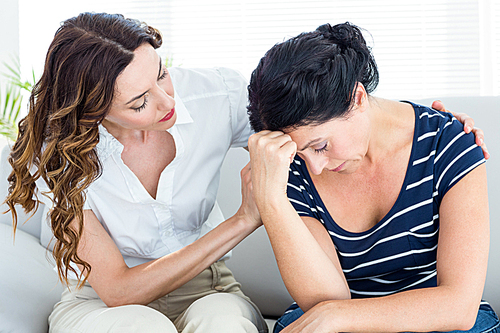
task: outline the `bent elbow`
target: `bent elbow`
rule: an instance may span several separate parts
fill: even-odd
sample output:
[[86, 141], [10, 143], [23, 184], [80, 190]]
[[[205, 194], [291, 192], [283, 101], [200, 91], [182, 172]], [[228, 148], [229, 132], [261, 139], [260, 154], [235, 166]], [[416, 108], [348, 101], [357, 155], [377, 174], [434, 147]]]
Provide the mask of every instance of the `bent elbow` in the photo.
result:
[[471, 320], [460, 319], [460, 322], [457, 322], [456, 325], [453, 326], [453, 331], [469, 331], [474, 327], [475, 323], [475, 317], [473, 321]]
[[334, 293], [327, 294], [323, 294], [309, 295], [308, 297], [304, 297], [301, 301], [298, 300], [296, 301], [300, 308], [305, 312], [317, 305], [323, 302], [333, 301], [340, 300], [347, 300], [351, 299], [351, 295], [349, 289], [341, 290]]
[[136, 300], [138, 299], [133, 299], [133, 295], [129, 293], [123, 292], [119, 292], [115, 291], [110, 291], [98, 293], [98, 295], [105, 305], [110, 308], [134, 304], [141, 304]]
[[457, 304], [457, 310], [454, 315], [454, 320], [452, 324], [453, 327], [450, 330], [468, 331], [472, 329], [476, 323], [480, 302], [475, 302], [469, 301], [471, 302], [460, 302], [463, 304]]
[[468, 331], [472, 329], [475, 325], [478, 313], [476, 309], [475, 311], [466, 311], [463, 316], [459, 319], [458, 318], [459, 322], [457, 322], [457, 326], [456, 330], [464, 331]]
[[106, 306], [110, 308], [122, 306], [130, 304], [130, 303], [126, 301], [123, 297], [118, 297], [110, 295], [106, 295], [106, 296], [101, 297], [101, 299], [105, 304]]

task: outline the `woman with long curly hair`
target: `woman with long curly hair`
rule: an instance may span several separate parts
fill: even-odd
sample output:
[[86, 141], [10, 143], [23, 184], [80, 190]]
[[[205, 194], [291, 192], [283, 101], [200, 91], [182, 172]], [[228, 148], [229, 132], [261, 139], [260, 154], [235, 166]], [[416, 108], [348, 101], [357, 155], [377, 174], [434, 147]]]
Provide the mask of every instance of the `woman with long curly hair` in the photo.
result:
[[379, 77], [375, 61], [360, 29], [349, 23], [333, 25], [326, 24], [276, 45], [267, 52], [252, 75], [249, 87], [249, 111], [252, 127], [258, 132], [249, 138], [254, 197], [271, 242], [285, 285], [295, 301], [275, 325], [274, 332], [418, 332], [438, 331], [499, 332], [499, 319], [488, 303], [481, 300], [486, 276], [489, 244], [489, 221], [485, 155], [451, 114], [412, 103], [389, 100], [373, 96]]
[[258, 309], [243, 293], [224, 262], [235, 245], [261, 225], [260, 217], [250, 195], [248, 167], [243, 170], [243, 202], [237, 214], [225, 221], [215, 201], [219, 179], [219, 171], [226, 152], [232, 146], [246, 146], [250, 130], [246, 113], [246, 82], [239, 73], [225, 68], [209, 70], [166, 69], [155, 50], [163, 43], [160, 33], [151, 27], [118, 15], [84, 13], [63, 23], [56, 33], [47, 55], [43, 75], [32, 91], [28, 116], [21, 121], [19, 137], [15, 143], [9, 160], [13, 168], [7, 202], [13, 215], [14, 228], [17, 222], [15, 205], [20, 204], [27, 212], [37, 209], [40, 202], [44, 203], [48, 224], [42, 223], [42, 244], [52, 246], [59, 276], [68, 286], [49, 318], [50, 332], [57, 332], [267, 332], [267, 327]]

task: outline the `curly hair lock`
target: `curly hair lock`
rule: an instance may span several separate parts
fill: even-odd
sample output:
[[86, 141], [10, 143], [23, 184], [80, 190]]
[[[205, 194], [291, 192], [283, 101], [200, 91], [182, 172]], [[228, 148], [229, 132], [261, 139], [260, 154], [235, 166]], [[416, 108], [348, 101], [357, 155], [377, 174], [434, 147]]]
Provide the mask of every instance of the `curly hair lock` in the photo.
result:
[[143, 23], [116, 15], [101, 13], [83, 13], [78, 16], [64, 21], [56, 33], [47, 53], [43, 74], [33, 89], [30, 97], [28, 115], [19, 123], [19, 134], [8, 160], [13, 169], [9, 177], [9, 192], [6, 202], [12, 215], [14, 231], [17, 226], [16, 205], [21, 205], [26, 212], [34, 212], [39, 206], [35, 181], [41, 177], [48, 185], [51, 193], [40, 193], [52, 197], [53, 205], [50, 215], [51, 227], [55, 237], [53, 252], [61, 281], [68, 283], [68, 271], [78, 274], [72, 266], [72, 262], [81, 265], [80, 286], [86, 281], [91, 270], [90, 264], [81, 259], [76, 252], [83, 232], [83, 208], [86, 188], [101, 175], [101, 167], [96, 150], [99, 139], [98, 126], [108, 113], [113, 100], [116, 78], [134, 58], [134, 50], [146, 42], [157, 48], [161, 46], [162, 38], [159, 31]]

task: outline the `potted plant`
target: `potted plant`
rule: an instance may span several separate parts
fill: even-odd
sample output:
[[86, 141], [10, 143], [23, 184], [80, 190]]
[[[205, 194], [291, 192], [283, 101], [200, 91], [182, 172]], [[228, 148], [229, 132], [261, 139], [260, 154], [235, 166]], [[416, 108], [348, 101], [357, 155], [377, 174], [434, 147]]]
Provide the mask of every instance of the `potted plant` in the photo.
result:
[[35, 81], [34, 71], [32, 71], [33, 76], [32, 81], [21, 81], [20, 64], [18, 59], [13, 61], [15, 65], [4, 64], [8, 71], [4, 76], [8, 79], [8, 83], [4, 86], [0, 86], [0, 136], [3, 136], [10, 140], [15, 141], [17, 137], [18, 127], [17, 126], [23, 105], [23, 92], [25, 91], [30, 92], [36, 80]]

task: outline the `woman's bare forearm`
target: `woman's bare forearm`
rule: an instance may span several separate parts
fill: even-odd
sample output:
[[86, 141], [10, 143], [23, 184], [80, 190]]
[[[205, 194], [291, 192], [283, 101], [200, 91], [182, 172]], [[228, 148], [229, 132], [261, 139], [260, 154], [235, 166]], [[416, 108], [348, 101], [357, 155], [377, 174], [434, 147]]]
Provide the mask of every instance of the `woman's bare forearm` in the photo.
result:
[[467, 293], [461, 293], [452, 288], [442, 286], [403, 292], [388, 296], [367, 299], [337, 300], [323, 302], [315, 306], [298, 320], [283, 331], [285, 333], [312, 332], [316, 331], [341, 332], [391, 332], [412, 331], [417, 332], [440, 331], [469, 330], [474, 324], [480, 302], [477, 298], [471, 299]]
[[350, 293], [339, 263], [335, 265], [334, 261], [335, 251], [330, 239], [326, 239], [331, 247], [330, 253], [324, 249], [328, 246], [318, 243], [319, 234], [316, 230], [308, 228], [304, 222], [298, 215], [286, 197], [268, 203], [261, 211], [262, 219], [271, 242], [282, 277], [287, 288], [293, 298], [304, 311], [325, 300], [340, 299], [350, 299]]
[[227, 253], [242, 240], [256, 229], [257, 225], [248, 222], [241, 216], [237, 214], [224, 222], [208, 233], [193, 243], [175, 252], [155, 260], [130, 268], [125, 263], [119, 251], [107, 234], [92, 233], [92, 230], [87, 230], [84, 237], [86, 245], [82, 247], [82, 256], [91, 263], [92, 270], [88, 280], [97, 293], [108, 306], [116, 306], [130, 304], [147, 304], [175, 290], [196, 276]]

